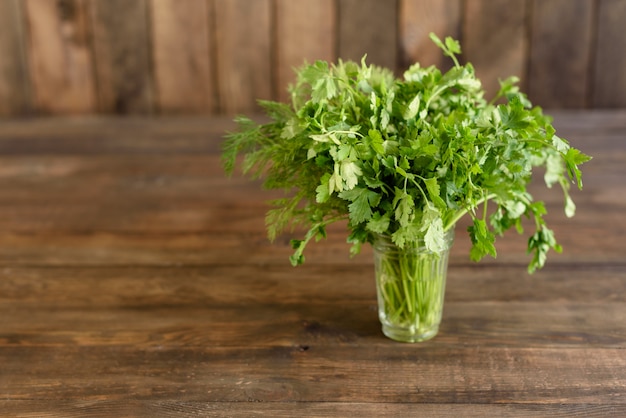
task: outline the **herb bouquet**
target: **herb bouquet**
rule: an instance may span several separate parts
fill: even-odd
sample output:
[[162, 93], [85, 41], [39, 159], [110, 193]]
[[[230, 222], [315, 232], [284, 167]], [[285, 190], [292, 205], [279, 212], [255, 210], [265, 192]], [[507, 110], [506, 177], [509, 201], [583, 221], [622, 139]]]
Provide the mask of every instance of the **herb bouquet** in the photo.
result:
[[271, 121], [262, 124], [245, 117], [236, 118], [240, 130], [227, 134], [223, 149], [225, 171], [232, 174], [238, 155], [243, 154], [242, 170], [255, 178], [263, 178], [265, 188], [287, 190], [287, 197], [275, 201], [266, 218], [270, 240], [294, 225], [306, 226], [307, 232], [301, 239], [293, 240], [292, 265], [304, 263], [303, 251], [310, 240], [325, 238], [327, 224], [347, 219], [352, 254], [358, 253], [365, 242], [374, 245], [379, 314], [385, 334], [392, 339], [415, 342], [433, 337], [437, 332], [442, 312], [448, 251], [453, 241], [455, 223], [465, 216], [470, 216], [471, 259], [477, 261], [487, 255], [496, 256], [495, 237], [514, 226], [522, 234], [522, 217], [533, 218], [535, 230], [528, 240], [528, 252], [532, 254], [529, 272], [543, 266], [549, 249], [562, 250], [543, 217], [546, 212], [543, 202], [534, 200], [527, 190], [534, 167], [543, 167], [546, 186], [558, 185], [563, 190], [566, 216], [574, 216], [575, 206], [568, 192], [571, 182], [582, 188], [580, 165], [590, 158], [556, 135], [550, 120], [519, 91], [515, 76], [502, 82], [500, 90], [489, 103], [471, 64], [459, 64], [460, 44], [449, 37], [443, 42], [431, 33], [431, 38], [454, 62], [453, 68], [445, 73], [434, 67], [411, 66], [399, 80], [388, 69], [348, 61], [331, 64], [321, 61], [298, 69], [296, 83], [290, 87], [291, 104], [260, 100]]

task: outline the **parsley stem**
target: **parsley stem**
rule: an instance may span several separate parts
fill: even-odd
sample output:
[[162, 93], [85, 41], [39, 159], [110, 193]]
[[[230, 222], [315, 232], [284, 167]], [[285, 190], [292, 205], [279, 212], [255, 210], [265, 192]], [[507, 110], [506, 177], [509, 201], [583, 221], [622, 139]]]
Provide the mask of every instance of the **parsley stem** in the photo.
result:
[[377, 236], [374, 242], [374, 256], [380, 319], [383, 324], [383, 332], [392, 339], [413, 342], [426, 340], [436, 334], [442, 316], [449, 249], [452, 242], [453, 234], [446, 235], [446, 247], [440, 252], [432, 252], [425, 249], [423, 241], [418, 240], [402, 248], [393, 245], [388, 236]]
[[487, 219], [487, 215], [488, 205], [487, 206], [488, 201], [486, 198], [483, 203], [483, 220], [485, 220]]
[[339, 134], [344, 134], [348, 135], [353, 134], [358, 136], [362, 138], [364, 137], [364, 135], [357, 131], [336, 130], [331, 130], [333, 131], [327, 131], [326, 133], [330, 134], [334, 133]]
[[480, 199], [474, 203], [471, 207], [463, 209], [458, 210], [449, 221], [446, 222], [443, 229], [445, 233], [452, 228], [456, 223], [472, 209], [479, 206], [480, 204], [485, 203], [485, 211], [486, 209], [486, 204], [489, 200], [493, 199], [498, 196], [493, 193], [485, 196]]

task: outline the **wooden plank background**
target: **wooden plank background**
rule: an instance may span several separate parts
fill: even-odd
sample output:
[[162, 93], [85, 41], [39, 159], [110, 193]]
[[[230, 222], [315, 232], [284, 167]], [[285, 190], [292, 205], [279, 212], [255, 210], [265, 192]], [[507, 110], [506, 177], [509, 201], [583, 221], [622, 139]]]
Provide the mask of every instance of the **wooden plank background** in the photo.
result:
[[127, 115], [206, 114], [231, 114], [257, 111], [256, 99], [288, 99], [287, 86], [293, 79], [293, 68], [315, 60], [358, 59], [367, 52], [369, 62], [393, 68], [398, 74], [415, 61], [448, 69], [450, 61], [441, 57], [428, 38], [429, 31], [461, 40], [464, 50], [463, 60], [472, 62], [489, 95], [497, 89], [498, 79], [517, 74], [533, 102], [548, 108], [614, 108], [626, 106], [626, 38], [622, 33], [626, 23], [626, 0], [196, 0], [0, 0], [0, 116], [111, 114]]

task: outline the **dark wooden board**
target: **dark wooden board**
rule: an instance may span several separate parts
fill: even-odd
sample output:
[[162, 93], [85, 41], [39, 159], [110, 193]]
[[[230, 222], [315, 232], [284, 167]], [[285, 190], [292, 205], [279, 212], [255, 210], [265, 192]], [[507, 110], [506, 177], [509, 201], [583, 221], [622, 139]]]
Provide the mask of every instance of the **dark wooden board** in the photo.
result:
[[416, 0], [399, 0], [399, 39], [401, 68], [404, 69], [418, 61], [422, 67], [434, 65], [443, 70], [451, 68], [452, 62], [449, 58], [444, 56], [439, 48], [430, 40], [429, 35], [431, 31], [443, 40], [448, 36], [458, 40], [461, 36], [461, 28], [463, 4], [461, 0], [430, 0], [426, 1]]
[[359, 62], [363, 56], [367, 53], [367, 62], [395, 70], [398, 63], [397, 39], [396, 27], [398, 19], [397, 0], [339, 0], [339, 8], [338, 56], [345, 60], [353, 60]]
[[153, 42], [152, 46], [156, 94], [155, 101], [160, 112], [164, 114], [181, 113], [193, 114], [198, 113], [209, 114], [217, 108], [217, 89], [214, 71], [215, 61], [213, 50], [214, 24], [212, 2], [191, 0], [162, 0], [151, 2], [152, 28]]
[[151, 155], [160, 154], [219, 153], [223, 137], [227, 132], [237, 130], [231, 116], [205, 118], [201, 117], [152, 118], [138, 117], [125, 118], [105, 117], [83, 118], [47, 118], [29, 119], [27, 124], [22, 120], [0, 120], [0, 155], [95, 155], [116, 154], [131, 155], [144, 154]]
[[147, 0], [128, 1], [124, 0], [111, 0], [109, 1], [92, 1], [90, 4], [93, 9], [93, 47], [98, 90], [99, 112], [104, 113], [129, 114], [149, 114], [152, 110], [152, 81], [150, 64], [147, 10]]
[[[69, 342], [56, 346], [6, 346], [0, 348], [4, 379], [3, 399], [53, 399], [113, 400], [128, 399], [221, 402], [336, 402], [496, 404], [540, 403], [561, 405], [587, 403], [625, 405], [624, 394], [626, 360], [621, 348], [547, 348], [483, 347], [475, 338], [451, 348], [397, 344], [391, 341], [383, 345], [366, 346], [339, 344], [309, 347], [278, 345], [266, 348], [244, 347], [233, 349], [211, 346], [192, 346], [176, 348], [156, 343], [153, 347], [141, 348], [134, 345], [85, 345]], [[176, 338], [186, 338], [183, 330]], [[215, 329], [221, 334], [226, 329]]]
[[[219, 301], [222, 308], [229, 305], [244, 306], [281, 304], [293, 309], [305, 292], [314, 304], [327, 305], [344, 301], [355, 306], [374, 303], [374, 273], [371, 252], [355, 259], [331, 264], [314, 260], [295, 269], [288, 263], [252, 263], [248, 265], [206, 263], [202, 265], [149, 265], [138, 260], [135, 265], [119, 266], [111, 265], [21, 266], [15, 265], [0, 271], [0, 301], [4, 304], [23, 305], [25, 309], [38, 307], [48, 309], [61, 308], [69, 310], [86, 309], [114, 309], [121, 306], [130, 309], [150, 308], [201, 308], [209, 301]], [[614, 291], [626, 286], [623, 270], [625, 262], [600, 265], [584, 264], [552, 264], [532, 276], [526, 275], [520, 266], [508, 264], [487, 265], [456, 261], [450, 266], [446, 299], [446, 303], [491, 303], [494, 308], [502, 309], [508, 303], [517, 309], [525, 303], [552, 303], [555, 315], [576, 304], [589, 311], [613, 310], [626, 301], [626, 294]], [[30, 318], [24, 317], [9, 324], [16, 331], [29, 329]], [[536, 324], [536, 326], [549, 328], [558, 324]], [[332, 272], [342, 275], [343, 279], [338, 282]], [[582, 324], [588, 332], [593, 332], [590, 324]], [[279, 301], [275, 296], [277, 291], [282, 293]]]
[[584, 108], [588, 105], [590, 81], [589, 75], [595, 14], [594, 3], [586, 0], [534, 0], [532, 4], [532, 18], [529, 65], [529, 71], [527, 81], [529, 98], [536, 104], [548, 108]]
[[40, 114], [83, 114], [95, 111], [97, 102], [96, 83], [94, 78], [93, 51], [90, 44], [91, 21], [89, 17], [89, 4], [84, 0], [66, 0], [60, 1], [38, 0], [24, 0], [23, 5], [27, 23], [27, 36], [29, 40], [27, 50], [34, 108]]
[[231, 114], [249, 112], [258, 110], [257, 99], [271, 99], [273, 94], [271, 67], [272, 63], [270, 22], [272, 13], [271, 2], [267, 0], [223, 0], [215, 2], [216, 43], [219, 47], [216, 54], [219, 107], [220, 112]]
[[20, 0], [0, 0], [0, 113], [0, 117], [18, 116], [28, 113], [30, 106], [28, 78], [25, 58], [24, 30], [24, 23], [22, 17]]
[[313, 63], [319, 59], [331, 62], [336, 61], [336, 36], [338, 31], [337, 24], [337, 12], [334, 0], [308, 0], [295, 2], [291, 0], [278, 0], [275, 4], [275, 39], [274, 48], [276, 56], [276, 64], [275, 73], [277, 90], [276, 95], [280, 100], [288, 102], [290, 98], [287, 89], [289, 84], [295, 81], [295, 69], [306, 63]]
[[477, 75], [481, 80], [489, 99], [499, 90], [499, 80], [514, 76], [520, 77], [522, 89], [526, 89], [526, 62], [528, 54], [528, 42], [526, 22], [528, 10], [528, 0], [473, 0], [465, 2], [465, 9], [462, 36], [464, 53], [463, 57], [474, 65]]
[[568, 404], [563, 405], [538, 403], [500, 404], [404, 403], [345, 402], [339, 403], [317, 402], [229, 402], [209, 403], [202, 401], [142, 401], [138, 400], [106, 401], [93, 400], [87, 401], [56, 401], [44, 400], [0, 401], [0, 408], [12, 417], [31, 414], [42, 418], [61, 417], [66, 418], [92, 416], [113, 416], [121, 418], [144, 416], [164, 418], [182, 418], [204, 416], [231, 418], [248, 418], [253, 415], [290, 418], [297, 416], [327, 417], [331, 418], [357, 416], [396, 416], [400, 417], [416, 415], [424, 416], [481, 418], [491, 416], [503, 418], [544, 416], [565, 417], [578, 416], [593, 417], [621, 416], [626, 415], [626, 405], [607, 405], [592, 403]]
[[623, 33], [626, 16], [626, 2], [619, 0], [599, 0], [598, 5], [598, 21], [596, 45], [595, 65], [593, 69], [593, 86], [592, 107], [607, 108], [626, 107], [626, 38]]

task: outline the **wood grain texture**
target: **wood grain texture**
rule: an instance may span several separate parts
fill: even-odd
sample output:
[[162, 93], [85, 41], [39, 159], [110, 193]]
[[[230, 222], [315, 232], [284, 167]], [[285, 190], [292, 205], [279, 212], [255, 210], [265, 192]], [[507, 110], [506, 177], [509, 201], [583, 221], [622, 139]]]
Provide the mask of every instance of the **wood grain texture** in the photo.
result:
[[152, 92], [148, 29], [146, 0], [137, 0], [133, 1], [117, 0], [105, 1], [91, 0], [90, 5], [93, 12], [93, 40], [99, 104], [99, 112], [104, 113], [129, 114], [150, 114], [152, 107]]
[[590, 81], [589, 74], [594, 18], [594, 3], [586, 0], [535, 0], [532, 5], [531, 48], [529, 73], [527, 81], [529, 98], [536, 104], [548, 108], [585, 108], [588, 102]]
[[528, 9], [528, 0], [472, 0], [465, 2], [465, 12], [462, 35], [464, 56], [465, 60], [470, 62], [474, 65], [477, 75], [481, 80], [486, 91], [486, 97], [492, 97], [499, 89], [499, 79], [505, 79], [510, 76], [520, 77], [522, 90], [526, 89], [526, 67], [528, 43], [526, 20]]
[[219, 139], [234, 124], [228, 118], [113, 118], [9, 120], [0, 122], [0, 410], [3, 416], [71, 417], [98, 416], [134, 417], [367, 416], [619, 416], [626, 414], [626, 281], [623, 237], [625, 233], [626, 112], [561, 112], [554, 114], [558, 131], [596, 158], [584, 166], [585, 191], [574, 196], [579, 210], [572, 220], [560, 215], [560, 194], [533, 184], [532, 195], [546, 199], [550, 221], [565, 249], [562, 255], [551, 254], [546, 267], [532, 277], [525, 273], [524, 238], [513, 235], [498, 240], [499, 258], [475, 264], [468, 261], [469, 244], [461, 224], [451, 256], [443, 321], [438, 336], [425, 344], [400, 344], [383, 337], [377, 315], [371, 248], [349, 260], [343, 224], [329, 229], [328, 239], [310, 247], [306, 264], [294, 270], [286, 259], [291, 252], [288, 235], [271, 244], [265, 238], [264, 217], [269, 193], [240, 176], [225, 178], [219, 163]]
[[548, 108], [626, 108], [626, 42], [621, 33], [626, 23], [624, 0], [296, 0], [134, 0], [0, 0], [0, 116], [103, 114], [225, 114], [258, 112], [257, 99], [288, 99], [286, 87], [293, 79], [293, 67], [319, 58], [334, 62], [336, 58], [359, 60], [367, 53], [369, 62], [391, 68], [398, 74], [415, 61], [448, 69], [452, 65], [428, 39], [429, 31], [461, 39], [465, 60], [474, 64], [489, 96], [498, 90], [498, 79], [516, 75], [522, 78], [521, 86], [535, 103]]
[[379, 65], [395, 70], [397, 66], [398, 55], [397, 51], [398, 39], [396, 30], [398, 19], [397, 0], [339, 0], [339, 12], [338, 57], [359, 62], [366, 53], [368, 63]]
[[462, 7], [462, 0], [431, 0], [427, 1], [419, 0], [399, 0], [399, 38], [401, 59], [400, 60], [402, 68], [406, 68], [415, 62], [419, 62], [424, 67], [434, 65], [443, 70], [450, 68], [452, 64], [450, 59], [443, 56], [441, 50], [429, 39], [429, 33], [433, 32], [442, 39], [448, 36], [459, 39], [461, 35]]
[[[0, 132], [0, 151], [7, 156], [0, 159], [0, 196], [12, 205], [0, 207], [0, 227], [9, 245], [2, 249], [2, 255], [22, 264], [33, 262], [38, 258], [57, 265], [65, 263], [125, 265], [136, 258], [153, 266], [181, 262], [196, 264], [237, 262], [243, 252], [256, 262], [285, 263], [290, 251], [288, 235], [272, 245], [266, 241], [263, 220], [269, 199], [280, 197], [281, 193], [270, 193], [238, 176], [228, 180], [222, 172], [218, 154], [222, 133], [235, 127], [227, 118], [206, 120], [187, 118], [154, 121], [134, 118], [120, 120], [70, 121], [56, 120], [4, 123]], [[533, 195], [546, 201], [554, 229], [565, 247], [565, 253], [551, 258], [550, 263], [565, 263], [583, 260], [591, 263], [616, 262], [624, 258], [619, 235], [609, 233], [596, 223], [599, 212], [618, 234], [626, 234], [620, 212], [610, 208], [626, 209], [619, 196], [626, 193], [625, 185], [619, 175], [624, 154], [621, 150], [623, 113], [611, 117], [598, 113], [587, 115], [588, 125], [583, 125], [574, 115], [556, 117], [560, 134], [596, 158], [585, 166], [584, 183], [594, 196], [594, 200], [578, 202], [578, 215], [571, 221], [562, 215], [561, 195], [549, 192], [538, 182], [532, 190]], [[345, 225], [337, 225], [323, 244], [311, 246], [310, 260], [324, 263], [349, 262], [343, 236]], [[512, 233], [497, 241], [506, 248], [493, 263], [515, 263], [523, 270], [526, 237]], [[467, 262], [468, 240], [461, 224], [452, 257], [455, 262]], [[39, 253], [32, 247], [42, 240], [47, 243], [45, 253]], [[589, 246], [577, 246], [582, 230]], [[219, 244], [208, 239], [213, 233], [223, 237]], [[573, 190], [575, 200], [589, 192], [579, 193]], [[92, 184], [93, 188], [82, 188], [83, 181]], [[233, 231], [245, 231], [245, 237]]]
[[543, 416], [560, 417], [582, 416], [591, 418], [600, 417], [616, 417], [626, 415], [626, 405], [607, 405], [588, 403], [559, 405], [542, 403], [502, 404], [465, 404], [403, 403], [345, 402], [339, 403], [317, 402], [255, 402], [231, 402], [209, 403], [201, 401], [165, 401], [133, 400], [111, 401], [106, 400], [74, 401], [29, 400], [7, 401], [0, 401], [0, 408], [12, 417], [33, 416], [44, 418], [64, 418], [94, 416], [128, 418], [142, 417], [179, 418], [206, 416], [221, 418], [248, 418], [252, 415], [288, 418], [300, 416], [326, 417], [331, 418], [357, 416], [386, 416], [401, 417], [417, 415], [422, 416], [483, 418], [492, 416], [502, 418]]
[[624, 25], [626, 18], [626, 2], [618, 0], [599, 0], [598, 20], [596, 46], [597, 50], [593, 75], [593, 87], [592, 106], [601, 108], [626, 107], [626, 38], [623, 33]]
[[[121, 343], [143, 350], [162, 345], [172, 348], [215, 347], [234, 349], [250, 346], [269, 349], [277, 345], [329, 347], [336, 345], [386, 347], [376, 315], [373, 267], [370, 262], [353, 265], [316, 266], [305, 270], [307, 280], [297, 280], [287, 265], [258, 268], [229, 266], [75, 267], [10, 267], [3, 272], [1, 306], [14, 312], [10, 321], [1, 321], [0, 347], [37, 346], [56, 347], [78, 340], [82, 346], [114, 346]], [[618, 349], [625, 344], [623, 296], [610, 293], [626, 284], [620, 268], [586, 269], [583, 274], [570, 267], [551, 269], [541, 277], [520, 280], [513, 268], [489, 269], [452, 265], [443, 323], [436, 340], [430, 345], [443, 349], [457, 349], [459, 342], [479, 339], [482, 348], [499, 348], [506, 342], [507, 348], [524, 349], [530, 344], [535, 348], [572, 349], [593, 346]], [[600, 286], [587, 285], [591, 273]], [[555, 283], [550, 283], [550, 275], [562, 273]], [[308, 295], [309, 304], [302, 306], [302, 294]], [[344, 278], [339, 285], [333, 275], [338, 273]], [[50, 328], [50, 335], [39, 332], [44, 327]], [[56, 323], [47, 324], [53, 311]], [[337, 305], [342, 305], [341, 315], [337, 315]], [[153, 323], [155, 315], [163, 319]]]
[[[312, 63], [319, 59], [331, 62], [335, 61], [336, 55], [337, 14], [334, 0], [307, 0], [295, 2], [291, 0], [277, 0], [275, 15], [275, 44], [277, 65], [275, 70], [277, 95], [280, 100], [286, 101], [290, 98], [287, 89], [289, 84], [295, 81], [294, 69], [298, 68], [306, 62]], [[303, 32], [307, 36], [302, 36]]]
[[[4, 372], [8, 377], [2, 400], [47, 399], [121, 400], [125, 399], [201, 401], [214, 403], [229, 402], [336, 402], [496, 404], [537, 403], [552, 404], [587, 403], [623, 405], [624, 370], [626, 363], [621, 348], [535, 348], [483, 347], [474, 343], [464, 347], [446, 348], [433, 345], [420, 349], [391, 342], [371, 347], [337, 339], [336, 330], [318, 330], [318, 339], [330, 338], [328, 343], [307, 346], [279, 344], [268, 348], [256, 348], [252, 335], [241, 342], [252, 347], [202, 347], [191, 344], [181, 348], [158, 344], [144, 349], [123, 342], [113, 345], [100, 344], [93, 346], [67, 342], [57, 346], [6, 345], [0, 348], [0, 357], [5, 365]], [[186, 330], [198, 328], [192, 326], [184, 329], [177, 338], [184, 339]], [[199, 310], [187, 314], [205, 315], [211, 312]], [[155, 311], [156, 316], [171, 313]], [[19, 373], [27, 367], [28, 375]], [[206, 327], [197, 331], [212, 332]]]
[[[219, 152], [225, 132], [235, 130], [236, 125], [231, 116], [211, 116], [210, 123], [196, 116], [184, 116], [153, 118], [139, 117], [122, 118], [109, 116], [89, 118], [33, 118], [27, 126], [20, 120], [5, 119], [1, 121], [0, 144], [3, 153], [83, 155], [98, 153], [102, 154], [123, 153], [133, 154], [138, 152], [151, 154], [165, 152], [189, 153], [191, 148], [199, 147], [206, 151]], [[132, 131], [133, 141], [128, 141], [128, 136]]]
[[7, 117], [25, 115], [29, 110], [30, 104], [27, 71], [27, 67], [24, 54], [25, 48], [23, 34], [23, 28], [24, 24], [22, 11], [19, 0], [0, 0], [0, 113], [0, 117]]
[[[373, 265], [369, 257], [361, 257], [355, 262], [315, 263], [304, 269], [309, 280], [299, 280], [293, 277], [293, 270], [287, 262], [261, 265], [214, 264], [175, 266], [142, 265], [128, 266], [100, 265], [84, 266], [68, 263], [64, 266], [13, 266], [0, 272], [2, 293], [0, 299], [1, 303], [51, 309], [61, 305], [70, 310], [89, 308], [114, 309], [119, 306], [136, 307], [186, 307], [202, 308], [206, 300], [220, 300], [224, 304], [237, 306], [250, 304], [267, 305], [279, 303], [293, 307], [299, 303], [302, 292], [306, 291], [313, 304], [328, 305], [344, 301], [356, 309], [361, 305], [371, 304], [375, 292]], [[600, 267], [580, 264], [572, 266], [565, 263], [549, 265], [535, 276], [521, 278], [518, 266], [507, 264], [486, 266], [459, 262], [452, 264], [446, 298], [446, 303], [461, 304], [477, 312], [481, 310], [480, 303], [489, 303], [494, 312], [491, 320], [518, 321], [523, 329], [503, 331], [509, 334], [528, 332], [530, 327], [540, 327], [541, 331], [551, 330], [554, 334], [559, 328], [563, 335], [573, 319], [564, 314], [575, 305], [590, 313], [589, 323], [581, 324], [581, 328], [571, 330], [570, 335], [600, 336], [593, 328], [599, 325], [603, 313], [616, 312], [626, 300], [626, 294], [613, 292], [624, 285], [623, 263], [609, 263]], [[537, 324], [532, 323], [539, 313], [528, 312], [529, 317], [517, 317], [525, 304], [551, 303], [550, 313], [556, 321]], [[4, 326], [31, 339], [39, 337], [29, 332], [36, 324], [25, 317]], [[534, 337], [537, 342], [570, 346], [582, 343], [576, 339], [551, 340], [549, 333], [544, 336], [538, 329]], [[229, 345], [223, 336], [214, 335], [205, 337]], [[338, 283], [332, 272], [344, 274], [345, 280]], [[615, 334], [612, 338], [619, 345], [626, 337]], [[90, 330], [78, 327], [72, 331], [83, 333]], [[281, 293], [280, 301], [275, 300], [278, 289]], [[511, 306], [512, 312], [504, 312], [507, 306]], [[226, 276], [233, 279], [221, 283]], [[595, 281], [587, 279], [593, 273]], [[512, 344], [526, 344], [515, 340]]]
[[81, 114], [94, 112], [96, 108], [96, 96], [92, 49], [90, 43], [90, 22], [88, 10], [88, 3], [84, 0], [24, 0], [24, 9], [28, 23], [28, 57], [32, 83], [33, 105], [36, 111], [45, 114]]
[[152, 0], [150, 4], [152, 15], [153, 50], [157, 108], [162, 113], [211, 113], [216, 107], [216, 89], [213, 72], [214, 58], [212, 54], [213, 20], [213, 11], [212, 2], [208, 0]]
[[220, 0], [215, 3], [216, 35], [216, 44], [220, 46], [217, 51], [217, 71], [219, 102], [219, 108], [221, 112], [229, 114], [258, 110], [257, 99], [272, 99], [271, 44], [271, 0]]

